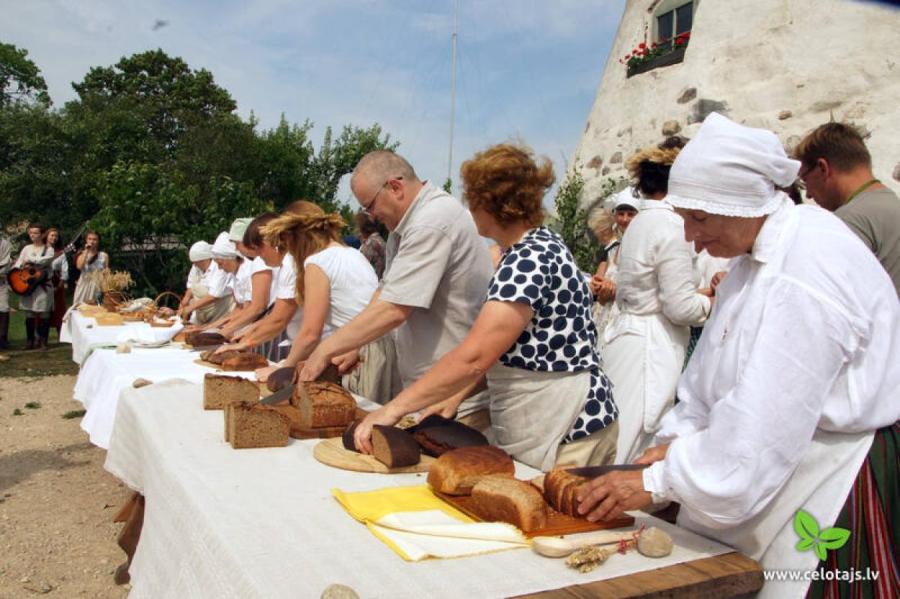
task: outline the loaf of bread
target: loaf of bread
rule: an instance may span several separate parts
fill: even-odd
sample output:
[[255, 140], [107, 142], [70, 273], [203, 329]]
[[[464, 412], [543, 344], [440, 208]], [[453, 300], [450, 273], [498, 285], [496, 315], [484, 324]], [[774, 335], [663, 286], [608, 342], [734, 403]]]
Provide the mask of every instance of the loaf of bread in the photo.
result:
[[525, 532], [536, 530], [546, 526], [548, 516], [547, 505], [539, 490], [529, 483], [502, 475], [488, 475], [482, 477], [474, 486], [471, 493], [472, 499], [470, 506], [473, 512], [483, 520], [505, 522], [513, 525]]
[[268, 366], [268, 361], [262, 355], [252, 352], [239, 352], [239, 355], [231, 356], [223, 360], [221, 364], [222, 369], [226, 371], [251, 371]]
[[551, 507], [564, 514], [575, 517], [581, 517], [577, 510], [578, 506], [577, 491], [588, 479], [568, 472], [563, 468], [555, 468], [546, 474], [544, 480], [544, 498]]
[[253, 381], [239, 377], [208, 373], [204, 375], [203, 394], [203, 406], [205, 410], [223, 410], [227, 405], [238, 402], [257, 402], [260, 395], [258, 384]]
[[489, 445], [486, 437], [478, 431], [460, 422], [437, 415], [431, 415], [412, 427], [408, 429], [427, 455], [437, 457], [448, 451], [462, 447], [481, 446]]
[[476, 483], [484, 476], [494, 474], [513, 476], [515, 469], [512, 458], [502, 450], [492, 446], [485, 446], [465, 447], [449, 451], [443, 454], [431, 465], [427, 479], [428, 484], [435, 490], [450, 495], [468, 495]]
[[293, 383], [297, 370], [295, 367], [288, 366], [288, 367], [279, 368], [270, 373], [267, 379], [266, 384], [268, 390], [274, 393]]
[[269, 406], [274, 410], [288, 417], [290, 424], [290, 432], [292, 436], [296, 433], [300, 432], [303, 429], [299, 410], [294, 406], [287, 403], [278, 403], [280, 404]]
[[356, 404], [352, 396], [340, 386], [333, 383], [315, 381], [317, 382], [305, 382], [296, 386], [290, 403], [300, 410], [302, 427], [307, 429], [329, 427], [345, 427], [353, 421], [355, 414]]
[[345, 430], [342, 436], [342, 444], [344, 448], [350, 451], [358, 452], [358, 450], [355, 446], [354, 433], [359, 421], [355, 421], [348, 426]]
[[421, 458], [421, 451], [418, 444], [410, 433], [403, 429], [390, 426], [374, 425], [371, 440], [373, 448], [373, 455], [379, 461], [390, 468], [410, 466], [418, 463]]
[[193, 331], [185, 335], [184, 342], [188, 345], [195, 347], [201, 347], [218, 346], [228, 342], [228, 339], [219, 333], [215, 333], [206, 331]]
[[200, 353], [200, 359], [211, 364], [221, 365], [226, 358], [235, 357], [242, 353], [238, 350], [232, 350], [224, 351], [220, 353], [216, 353], [217, 349], [209, 349]]
[[225, 409], [225, 437], [234, 449], [271, 447], [279, 447], [286, 446], [289, 440], [290, 422], [287, 416], [272, 408], [258, 403], [243, 402], [229, 404]]

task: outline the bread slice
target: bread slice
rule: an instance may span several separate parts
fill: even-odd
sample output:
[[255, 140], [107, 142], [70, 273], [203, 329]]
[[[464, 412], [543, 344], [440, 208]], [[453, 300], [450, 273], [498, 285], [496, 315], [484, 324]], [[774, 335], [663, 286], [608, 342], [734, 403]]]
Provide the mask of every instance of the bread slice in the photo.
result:
[[471, 509], [481, 518], [486, 521], [497, 521], [510, 523], [526, 533], [546, 526], [548, 517], [547, 505], [537, 488], [527, 482], [503, 475], [488, 475], [481, 478], [473, 487]]
[[241, 402], [228, 406], [228, 417], [226, 425], [226, 436], [234, 449], [274, 447], [286, 446], [289, 441], [290, 422], [289, 418], [271, 407], [255, 403]]
[[194, 331], [184, 336], [184, 343], [193, 347], [205, 347], [218, 346], [229, 341], [222, 334], [203, 331]]
[[373, 456], [379, 461], [390, 468], [410, 466], [418, 463], [421, 458], [421, 451], [419, 445], [410, 433], [402, 429], [389, 426], [375, 425], [372, 431]]
[[330, 427], [344, 427], [348, 425], [354, 420], [356, 404], [352, 396], [340, 386], [332, 383], [318, 382], [305, 382], [296, 386], [290, 403], [300, 410], [301, 427], [306, 429]]
[[209, 410], [223, 409], [229, 404], [243, 401], [252, 402], [258, 401], [260, 394], [258, 384], [253, 381], [239, 377], [208, 373], [204, 375], [203, 404], [204, 409]]
[[427, 479], [428, 483], [434, 490], [451, 495], [469, 495], [475, 484], [484, 476], [494, 474], [499, 474], [513, 477], [515, 470], [512, 458], [501, 449], [491, 446], [476, 446], [456, 449], [443, 454], [431, 465]]

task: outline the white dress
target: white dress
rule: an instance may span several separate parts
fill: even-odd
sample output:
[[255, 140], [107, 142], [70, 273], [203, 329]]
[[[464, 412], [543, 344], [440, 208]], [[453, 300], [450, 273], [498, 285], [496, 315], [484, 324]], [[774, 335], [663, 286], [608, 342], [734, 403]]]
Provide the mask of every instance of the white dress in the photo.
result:
[[683, 364], [691, 326], [701, 326], [709, 313], [710, 299], [699, 294], [694, 283], [692, 246], [685, 241], [682, 218], [665, 201], [647, 201], [624, 234], [620, 251], [616, 301], [619, 312], [603, 333], [606, 345], [601, 356], [604, 369], [613, 384], [613, 393], [620, 411], [617, 460], [624, 463], [631, 462], [648, 447], [663, 415], [674, 403], [675, 389]]
[[100, 294], [99, 288], [89, 275], [94, 272], [108, 268], [109, 264], [108, 254], [101, 251], [97, 255], [95, 260], [91, 264], [85, 263], [81, 269], [79, 278], [76, 284], [73, 300], [73, 306], [82, 303], [96, 304]]
[[[794, 206], [788, 198], [765, 222], [750, 253], [734, 259], [718, 291], [716, 305], [678, 388], [679, 403], [663, 420], [657, 443], [671, 442], [666, 458], [644, 471], [644, 486], [656, 499], [681, 502], [678, 524], [733, 546], [770, 569], [813, 570], [818, 560], [812, 551], [798, 552], [792, 522], [799, 508], [813, 515], [823, 528], [833, 525], [872, 443], [873, 431], [900, 420], [900, 360], [900, 304], [887, 273], [860, 240], [833, 215], [815, 206]], [[772, 582], [763, 587], [762, 597], [803, 597], [808, 582]]]
[[[20, 309], [27, 312], [46, 313], [51, 311], [53, 307], [53, 290], [50, 278], [38, 286], [29, 294], [21, 297], [19, 305]], [[29, 263], [46, 268], [51, 270], [54, 257], [54, 249], [47, 245], [38, 248], [31, 243], [23, 248], [14, 266], [20, 268]]]

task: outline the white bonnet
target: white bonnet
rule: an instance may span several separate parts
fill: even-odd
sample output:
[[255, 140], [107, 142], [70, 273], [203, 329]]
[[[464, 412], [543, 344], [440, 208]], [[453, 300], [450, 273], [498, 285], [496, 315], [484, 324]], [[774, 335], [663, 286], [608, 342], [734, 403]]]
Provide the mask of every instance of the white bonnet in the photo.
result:
[[222, 231], [217, 237], [211, 248], [212, 257], [220, 259], [235, 259], [238, 255], [235, 243], [229, 239], [229, 233]]
[[189, 258], [191, 262], [198, 262], [203, 260], [212, 259], [211, 245], [205, 241], [199, 241], [194, 243], [189, 250]]
[[778, 137], [772, 132], [740, 125], [717, 113], [712, 113], [705, 119], [698, 132], [681, 151], [673, 163], [669, 176], [667, 202], [677, 208], [699, 210], [712, 214], [737, 217], [757, 217], [773, 213], [781, 203], [782, 195], [775, 187], [786, 187], [795, 181], [800, 167], [800, 162], [788, 158]]

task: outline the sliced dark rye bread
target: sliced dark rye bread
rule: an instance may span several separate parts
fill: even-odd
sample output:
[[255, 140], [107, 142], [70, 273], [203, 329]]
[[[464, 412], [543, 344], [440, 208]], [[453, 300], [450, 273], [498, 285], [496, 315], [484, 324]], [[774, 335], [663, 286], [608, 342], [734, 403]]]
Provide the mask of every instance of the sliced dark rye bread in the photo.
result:
[[371, 440], [373, 448], [373, 454], [376, 459], [388, 467], [393, 468], [409, 466], [416, 464], [420, 461], [421, 449], [415, 439], [405, 430], [390, 426], [374, 425]]

